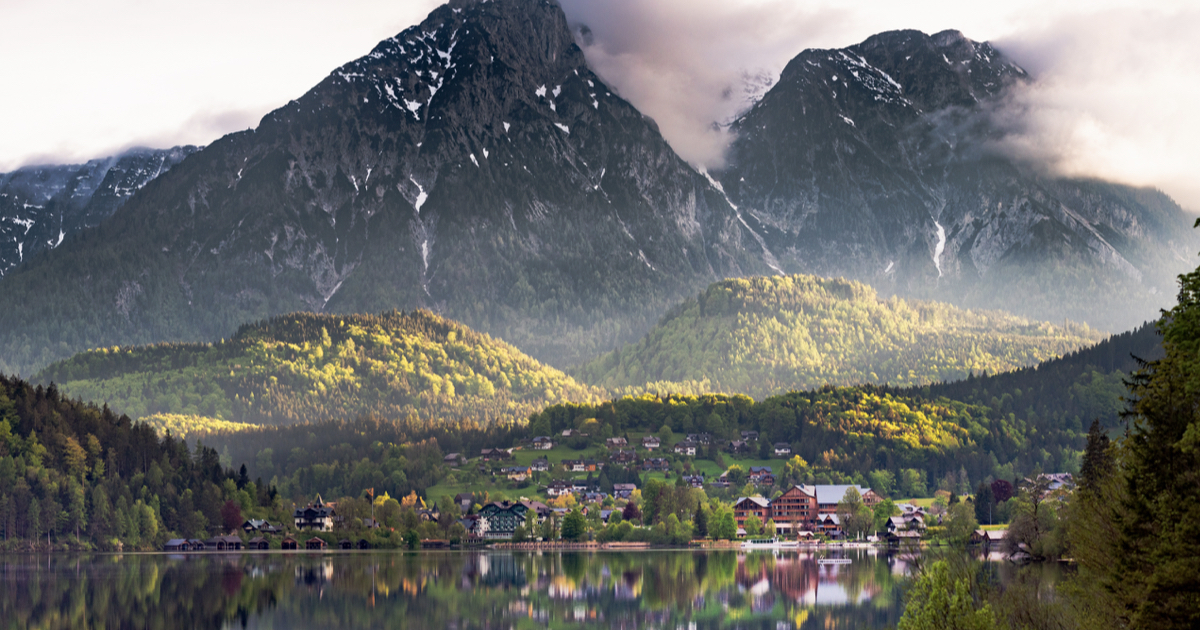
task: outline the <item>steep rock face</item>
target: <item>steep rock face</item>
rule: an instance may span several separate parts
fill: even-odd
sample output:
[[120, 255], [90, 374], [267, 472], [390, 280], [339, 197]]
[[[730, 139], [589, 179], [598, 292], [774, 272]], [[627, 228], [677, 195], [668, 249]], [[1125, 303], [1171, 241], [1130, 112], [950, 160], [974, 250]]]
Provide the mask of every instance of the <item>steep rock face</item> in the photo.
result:
[[1198, 245], [1183, 211], [1163, 193], [1096, 181], [1059, 179], [1042, 168], [1014, 161], [995, 148], [1006, 131], [991, 115], [1004, 109], [1004, 97], [1032, 79], [988, 43], [976, 43], [951, 30], [930, 36], [912, 30], [882, 33], [846, 50], [806, 50], [789, 63], [775, 87], [730, 127], [737, 133], [726, 169], [716, 175], [734, 203], [752, 220], [785, 270], [867, 280], [882, 291], [953, 301], [964, 306], [1000, 308], [1043, 319], [1072, 319], [1112, 330], [1131, 327], [1157, 314], [1157, 308], [1171, 300], [1174, 275], [1188, 267]]
[[53, 165], [29, 167], [0, 175], [0, 278], [29, 257], [47, 249], [54, 249], [79, 230], [96, 225], [108, 217], [146, 183], [169, 170], [199, 148], [192, 146], [181, 146], [163, 150], [134, 149], [120, 155], [90, 161], [82, 165]]
[[[54, 309], [43, 299], [18, 313], [0, 307], [0, 348], [12, 367], [27, 369], [82, 347], [173, 339], [213, 338], [228, 334], [240, 323], [287, 311], [364, 312], [395, 308], [429, 307], [503, 338], [542, 359], [565, 365], [643, 333], [670, 303], [718, 278], [768, 272], [762, 248], [718, 190], [671, 151], [653, 124], [590, 72], [558, 5], [540, 0], [501, 0], [493, 2], [453, 2], [434, 11], [423, 23], [381, 43], [366, 56], [337, 69], [307, 94], [266, 116], [257, 129], [224, 137], [146, 187], [99, 229], [87, 248], [73, 249], [7, 281], [0, 304], [32, 295], [43, 281], [55, 286]], [[44, 339], [62, 340], [61, 346], [39, 354]]]

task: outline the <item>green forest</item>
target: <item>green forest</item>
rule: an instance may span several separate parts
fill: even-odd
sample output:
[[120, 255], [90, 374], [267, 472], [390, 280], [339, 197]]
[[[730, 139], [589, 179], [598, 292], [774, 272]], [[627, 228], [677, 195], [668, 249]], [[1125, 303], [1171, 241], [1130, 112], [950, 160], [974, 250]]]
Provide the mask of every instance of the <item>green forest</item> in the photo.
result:
[[390, 312], [377, 315], [330, 316], [304, 313], [284, 315], [241, 327], [231, 339], [214, 343], [174, 344], [97, 349], [48, 366], [33, 380], [58, 383], [66, 394], [87, 400], [104, 401], [114, 410], [185, 435], [246, 425], [281, 425], [369, 415], [398, 419], [450, 420], [465, 419], [481, 424], [518, 422], [549, 404], [600, 399], [603, 393], [532, 359], [507, 344], [426, 311]]
[[0, 376], [0, 528], [3, 532], [3, 549], [42, 547], [115, 550], [156, 549], [172, 534], [198, 536], [226, 531], [241, 524], [243, 510], [247, 515], [279, 505], [277, 493], [262, 482], [251, 482], [242, 467], [240, 474], [222, 466], [216, 450], [198, 445], [194, 449], [168, 435], [159, 438], [153, 429], [103, 407], [65, 399], [54, 386], [47, 388]]
[[1007, 371], [1045, 361], [1099, 341], [1103, 336], [1083, 324], [1035, 322], [1001, 312], [964, 310], [942, 303], [895, 298], [880, 299], [872, 287], [858, 282], [801, 275], [726, 280], [712, 285], [700, 295], [672, 308], [642, 340], [591, 361], [574, 372], [580, 380], [623, 393], [648, 391], [744, 393], [759, 398], [788, 391], [812, 389], [827, 385], [884, 384], [910, 386], [965, 378], [971, 373]]

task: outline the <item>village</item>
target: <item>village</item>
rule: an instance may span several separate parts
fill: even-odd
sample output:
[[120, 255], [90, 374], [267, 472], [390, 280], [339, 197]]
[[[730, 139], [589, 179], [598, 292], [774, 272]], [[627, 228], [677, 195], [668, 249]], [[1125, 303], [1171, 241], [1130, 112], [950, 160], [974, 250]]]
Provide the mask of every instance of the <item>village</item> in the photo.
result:
[[[163, 547], [166, 552], [297, 551], [349, 551], [382, 548], [437, 549], [494, 545], [603, 547], [639, 545], [737, 545], [746, 540], [792, 540], [805, 545], [875, 545], [897, 548], [956, 542], [1000, 550], [1008, 529], [992, 520], [961, 516], [974, 508], [975, 497], [937, 490], [934, 497], [893, 501], [886, 492], [856, 483], [819, 483], [788, 443], [757, 444], [757, 432], [742, 431], [741, 439], [718, 445], [709, 434], [687, 434], [666, 448], [660, 436], [610, 437], [586, 453], [563, 446], [563, 441], [582, 438], [567, 429], [558, 439], [540, 435], [512, 448], [482, 448], [473, 459], [457, 452], [444, 455], [448, 480], [468, 478], [475, 487], [454, 493], [426, 493], [442, 501], [405, 497], [402, 523], [376, 518], [374, 489], [370, 489], [371, 516], [358, 515], [362, 507], [354, 498], [355, 508], [339, 514], [339, 502], [317, 498], [293, 510], [291, 524], [248, 518], [237, 532], [205, 539], [172, 539]], [[696, 506], [664, 530], [665, 515], [642, 515], [653, 499], [644, 494], [652, 488], [656, 495], [666, 491], [689, 496]], [[1060, 497], [1074, 488], [1070, 473], [1040, 475], [1030, 483], [1043, 498]], [[1023, 553], [1020, 542], [1009, 549], [1015, 557]], [[727, 528], [717, 522], [727, 512]], [[751, 453], [774, 458], [749, 459]]]

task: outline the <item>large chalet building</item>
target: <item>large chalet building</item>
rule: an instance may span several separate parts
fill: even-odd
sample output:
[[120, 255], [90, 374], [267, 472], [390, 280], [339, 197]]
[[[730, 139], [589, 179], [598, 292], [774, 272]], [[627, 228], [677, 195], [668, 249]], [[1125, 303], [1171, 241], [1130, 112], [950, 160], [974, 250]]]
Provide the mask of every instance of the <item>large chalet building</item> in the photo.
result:
[[328, 532], [333, 530], [333, 521], [336, 514], [332, 506], [325, 504], [318, 493], [314, 502], [303, 508], [299, 508], [294, 511], [295, 527], [300, 530], [307, 529], [315, 529], [319, 531]]
[[772, 501], [759, 497], [746, 497], [738, 499], [734, 506], [735, 517], [739, 529], [744, 529], [745, 520], [755, 514], [763, 524], [769, 519], [774, 521], [778, 533], [782, 535], [792, 535], [799, 531], [820, 531], [835, 535], [839, 530], [836, 515], [837, 506], [850, 488], [854, 488], [860, 494], [865, 505], [871, 508], [883, 499], [872, 490], [855, 485], [796, 485]]

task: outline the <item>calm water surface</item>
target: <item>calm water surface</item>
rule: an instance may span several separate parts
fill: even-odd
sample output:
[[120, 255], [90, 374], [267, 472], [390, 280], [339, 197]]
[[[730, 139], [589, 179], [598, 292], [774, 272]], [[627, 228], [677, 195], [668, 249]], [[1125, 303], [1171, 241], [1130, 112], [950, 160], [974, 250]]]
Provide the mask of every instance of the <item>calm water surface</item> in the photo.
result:
[[[681, 551], [628, 552], [472, 552], [412, 553], [396, 552], [145, 554], [78, 556], [0, 556], [0, 628], [110, 627], [115, 628], [542, 628], [574, 627], [635, 628], [887, 628], [896, 624], [902, 611], [903, 587], [914, 558], [873, 550], [791, 552]], [[833, 558], [849, 560], [849, 564], [830, 564]]]

